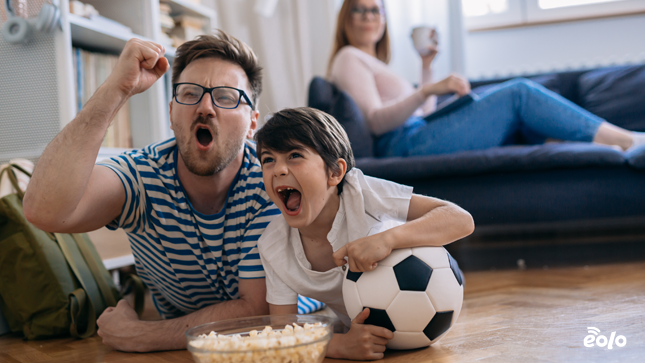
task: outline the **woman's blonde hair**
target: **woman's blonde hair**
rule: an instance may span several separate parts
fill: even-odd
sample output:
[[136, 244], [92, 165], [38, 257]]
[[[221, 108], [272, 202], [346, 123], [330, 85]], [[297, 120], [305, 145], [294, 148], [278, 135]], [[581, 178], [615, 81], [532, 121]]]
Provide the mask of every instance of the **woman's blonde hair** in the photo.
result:
[[[346, 30], [351, 16], [351, 11], [356, 0], [345, 0], [339, 12], [337, 20], [333, 49], [328, 64], [328, 76], [331, 70], [331, 66], [334, 58], [341, 48], [350, 44], [348, 39]], [[387, 64], [389, 63], [391, 57], [391, 53], [389, 35], [386, 21], [383, 35], [376, 45], [376, 58]], [[385, 11], [384, 4], [382, 1], [383, 11]]]

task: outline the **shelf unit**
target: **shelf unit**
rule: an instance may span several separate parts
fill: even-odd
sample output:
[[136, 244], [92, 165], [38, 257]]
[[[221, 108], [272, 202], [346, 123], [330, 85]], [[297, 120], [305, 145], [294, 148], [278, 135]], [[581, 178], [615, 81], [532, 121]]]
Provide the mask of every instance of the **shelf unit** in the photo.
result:
[[[27, 158], [36, 162], [46, 146], [66, 124], [76, 116], [77, 109], [74, 85], [74, 73], [72, 47], [119, 55], [128, 40], [134, 37], [151, 40], [163, 44], [160, 20], [159, 1], [169, 5], [173, 15], [183, 14], [202, 18], [204, 22], [203, 33], [208, 33], [217, 26], [215, 10], [187, 0], [82, 0], [94, 6], [102, 17], [115, 21], [131, 29], [107, 26], [69, 12], [69, 0], [52, 0], [59, 5], [61, 17], [61, 29], [50, 34], [34, 31], [30, 42], [26, 44], [10, 44], [0, 35], [0, 77], [3, 85], [0, 89], [0, 122], [3, 131], [0, 135], [0, 163], [16, 158]], [[134, 148], [140, 148], [152, 143], [168, 138], [172, 135], [169, 125], [170, 71], [144, 93], [134, 96], [130, 103], [131, 134]], [[101, 150], [101, 157], [109, 157], [124, 150], [106, 148]], [[176, 51], [173, 47], [166, 46], [166, 56], [172, 64]], [[34, 94], [28, 91], [37, 86], [39, 98], [34, 98]], [[30, 14], [37, 14], [38, 9], [30, 9]], [[0, 15], [0, 26], [6, 21]]]
[[[163, 44], [159, 16], [159, 0], [86, 0], [82, 2], [93, 5], [101, 16], [115, 21], [131, 28], [131, 32], [118, 28], [105, 27], [84, 17], [69, 13], [68, 0], [61, 0], [61, 10], [63, 22], [69, 25], [69, 38], [72, 46], [90, 50], [115, 54], [120, 54], [127, 41], [134, 37]], [[170, 94], [169, 90], [171, 75], [170, 71], [146, 92], [132, 97], [130, 104], [131, 131], [134, 149], [171, 137], [169, 125], [168, 105]], [[184, 14], [205, 19], [204, 34], [216, 26], [216, 12], [210, 8], [184, 0], [160, 0], [170, 5], [173, 14]], [[117, 148], [101, 148], [98, 160], [118, 154], [126, 150]], [[172, 65], [177, 49], [165, 45], [166, 51], [165, 55]], [[69, 55], [71, 64], [71, 53]]]
[[[161, 28], [159, 18], [159, 0], [84, 0], [99, 11], [100, 15], [120, 23], [132, 29], [132, 32], [101, 26], [89, 19], [69, 13], [69, 6], [64, 4], [69, 0], [62, 0], [61, 11], [69, 26], [69, 38], [72, 46], [83, 48], [90, 50], [115, 54], [120, 54], [128, 40], [134, 37], [163, 44], [161, 36]], [[170, 96], [170, 88], [171, 70], [166, 75], [145, 92], [132, 98], [130, 104], [131, 124], [134, 148], [140, 148], [157, 141], [170, 137], [168, 104]], [[212, 9], [183, 0], [162, 0], [162, 2], [169, 4], [174, 14], [184, 14], [205, 18], [204, 34], [215, 27], [216, 14]], [[112, 276], [118, 284], [116, 269], [133, 264], [134, 259], [130, 252], [116, 256], [111, 256], [103, 261], [108, 270], [114, 270]], [[93, 233], [95, 238], [103, 234], [115, 235], [110, 243], [114, 245], [120, 245], [122, 250], [129, 251], [129, 243], [125, 234], [108, 233], [104, 228]], [[122, 153], [129, 149], [101, 147], [97, 161]], [[177, 49], [165, 45], [166, 51], [165, 55], [172, 65]], [[94, 243], [101, 243], [100, 239]]]
[[[135, 37], [163, 44], [159, 15], [159, 0], [82, 0], [97, 9], [100, 15], [130, 28], [131, 32], [121, 27], [110, 27], [69, 12], [69, 0], [53, 1], [59, 4], [61, 16], [61, 27], [52, 34], [34, 32], [32, 40], [26, 44], [9, 44], [0, 35], [0, 79], [3, 85], [0, 89], [0, 123], [2, 130], [0, 134], [0, 163], [16, 158], [38, 159], [45, 147], [61, 129], [75, 117], [77, 110], [72, 51], [72, 47], [119, 55], [128, 40]], [[134, 148], [140, 148], [152, 143], [169, 138], [172, 134], [169, 127], [170, 71], [146, 91], [133, 97], [130, 102], [131, 131]], [[182, 14], [204, 18], [204, 34], [216, 27], [216, 12], [210, 8], [184, 0], [160, 0], [170, 5], [173, 15]], [[133, 260], [125, 233], [119, 235], [110, 235], [109, 244], [124, 247], [123, 252], [103, 259], [110, 270], [132, 264]], [[97, 159], [105, 159], [128, 150], [120, 148], [101, 148]], [[177, 50], [173, 48], [166, 46], [166, 56], [172, 65]], [[95, 232], [101, 234], [106, 228]]]

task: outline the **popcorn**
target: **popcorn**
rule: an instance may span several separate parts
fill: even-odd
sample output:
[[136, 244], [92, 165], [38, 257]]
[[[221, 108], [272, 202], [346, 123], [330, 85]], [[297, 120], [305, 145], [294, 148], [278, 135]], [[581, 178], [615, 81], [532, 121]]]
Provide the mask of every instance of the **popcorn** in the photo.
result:
[[[321, 323], [311, 324], [305, 323], [303, 327], [294, 323], [290, 325], [286, 325], [283, 330], [273, 330], [272, 326], [267, 326], [261, 331], [251, 330], [246, 337], [239, 334], [229, 335], [219, 335], [213, 331], [208, 334], [203, 334], [189, 343], [191, 347], [200, 351], [192, 351], [195, 360], [199, 363], [294, 363], [317, 362], [322, 361], [329, 339], [320, 340], [330, 333]], [[213, 353], [207, 353], [203, 351], [210, 351]]]

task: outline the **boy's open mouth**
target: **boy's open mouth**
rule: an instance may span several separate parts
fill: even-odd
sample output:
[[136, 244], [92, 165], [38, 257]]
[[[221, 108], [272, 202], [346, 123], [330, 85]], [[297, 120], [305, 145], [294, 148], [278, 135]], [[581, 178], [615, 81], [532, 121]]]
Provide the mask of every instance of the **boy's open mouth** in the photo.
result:
[[299, 210], [301, 201], [301, 195], [300, 191], [290, 187], [277, 187], [276, 190], [277, 194], [282, 200], [286, 210], [289, 212], [296, 212]]
[[213, 140], [213, 136], [210, 130], [206, 127], [201, 126], [197, 126], [195, 133], [196, 138], [199, 146], [204, 149], [208, 148], [211, 144]]

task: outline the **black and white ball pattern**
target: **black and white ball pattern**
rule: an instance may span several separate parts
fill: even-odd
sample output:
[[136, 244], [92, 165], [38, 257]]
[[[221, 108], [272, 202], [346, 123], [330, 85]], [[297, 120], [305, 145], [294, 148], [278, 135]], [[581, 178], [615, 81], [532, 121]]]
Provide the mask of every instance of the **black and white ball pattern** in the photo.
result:
[[347, 270], [342, 288], [344, 301], [349, 317], [353, 320], [365, 307], [370, 308], [370, 314], [365, 323], [384, 327], [394, 332], [394, 337], [386, 346], [391, 349], [412, 349], [424, 347], [434, 343], [444, 336], [455, 323], [461, 310], [463, 299], [463, 276], [456, 262], [443, 247], [420, 247], [394, 250], [388, 257], [381, 261], [373, 271], [358, 273]]

